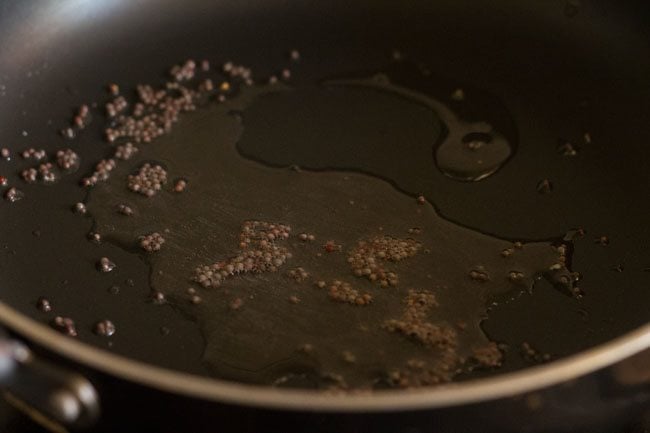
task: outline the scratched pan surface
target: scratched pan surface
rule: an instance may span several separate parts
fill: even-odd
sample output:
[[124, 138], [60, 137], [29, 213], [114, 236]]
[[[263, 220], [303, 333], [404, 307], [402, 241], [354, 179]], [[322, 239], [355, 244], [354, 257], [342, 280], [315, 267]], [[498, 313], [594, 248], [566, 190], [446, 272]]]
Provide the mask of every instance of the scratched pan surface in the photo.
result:
[[[494, 374], [532, 365], [518, 350], [523, 342], [556, 359], [604, 342], [647, 322], [650, 297], [650, 241], [648, 189], [650, 182], [650, 101], [647, 12], [641, 2], [624, 8], [609, 2], [586, 2], [580, 7], [562, 2], [416, 2], [399, 7], [391, 2], [287, 5], [281, 2], [222, 2], [189, 4], [172, 2], [115, 3], [101, 2], [5, 2], [0, 13], [0, 143], [15, 152], [12, 162], [0, 161], [0, 174], [26, 193], [22, 201], [0, 205], [0, 271], [3, 301], [44, 324], [58, 314], [74, 318], [81, 341], [110, 351], [165, 367], [196, 373], [267, 382], [273, 377], [239, 376], [231, 370], [224, 374], [205, 358], [206, 330], [188, 306], [151, 304], [152, 263], [117, 241], [96, 245], [85, 239], [95, 221], [72, 213], [71, 204], [93, 198], [77, 184], [98, 160], [110, 155], [111, 146], [102, 140], [103, 113], [95, 110], [93, 123], [69, 143], [57, 134], [79, 104], [106, 101], [105, 83], [117, 82], [124, 88], [160, 80], [169, 66], [187, 58], [208, 59], [215, 65], [230, 59], [251, 66], [257, 76], [269, 76], [285, 64], [288, 50], [297, 48], [302, 56], [289, 84], [295, 97], [269, 99], [242, 109], [243, 129], [239, 150], [258, 166], [277, 167], [297, 165], [307, 170], [343, 169], [368, 173], [396, 185], [406, 198], [423, 194], [443, 218], [457, 226], [505, 240], [546, 241], [558, 239], [571, 229], [583, 227], [587, 234], [574, 242], [571, 268], [584, 276], [579, 285], [586, 295], [576, 300], [541, 279], [530, 294], [497, 298], [487, 320], [471, 316], [490, 340], [506, 344], [504, 367], [483, 374]], [[498, 172], [478, 182], [460, 182], [443, 175], [434, 165], [433, 150], [437, 139], [417, 141], [420, 124], [412, 131], [409, 116], [399, 117], [399, 110], [368, 110], [369, 125], [396, 124], [387, 134], [377, 133], [376, 146], [355, 152], [354, 127], [332, 116], [348, 99], [323, 98], [316, 84], [331, 78], [355, 79], [382, 72], [405, 87], [442, 101], [464, 117], [490, 121], [506, 130], [514, 153]], [[72, 146], [83, 158], [80, 170], [49, 187], [23, 184], [18, 172], [30, 165], [15, 154], [32, 146], [50, 151]], [[116, 323], [117, 333], [109, 339], [93, 335], [93, 324], [104, 317]], [[285, 298], [271, 298], [267, 314], [289, 314], [291, 306]], [[402, 134], [414, 138], [414, 150], [396, 154], [394, 140]], [[104, 255], [119, 265], [108, 275], [96, 271], [95, 262]], [[558, 141], [570, 141], [580, 147], [576, 157], [558, 154]], [[455, 88], [463, 88], [471, 104], [457, 104], [448, 97]], [[55, 311], [45, 315], [34, 306], [40, 296], [50, 299]], [[336, 217], [323, 212], [315, 227], [340, 226]], [[190, 144], [207, 138], [186, 125], [183, 138]], [[298, 115], [313, 102], [329, 116]], [[547, 178], [554, 184], [551, 194], [538, 194], [537, 184]], [[347, 139], [336, 130], [340, 123], [353, 132]], [[398, 48], [405, 58], [396, 62], [391, 53]], [[471, 241], [459, 240], [459, 248], [472, 249]], [[431, 168], [423, 178], [414, 167]], [[607, 235], [607, 247], [593, 240]], [[367, 92], [358, 97], [379, 103]], [[420, 144], [431, 160], [422, 161]], [[425, 80], [422, 69], [432, 71]], [[314, 139], [313, 129], [323, 133]], [[119, 294], [108, 291], [118, 285]]]

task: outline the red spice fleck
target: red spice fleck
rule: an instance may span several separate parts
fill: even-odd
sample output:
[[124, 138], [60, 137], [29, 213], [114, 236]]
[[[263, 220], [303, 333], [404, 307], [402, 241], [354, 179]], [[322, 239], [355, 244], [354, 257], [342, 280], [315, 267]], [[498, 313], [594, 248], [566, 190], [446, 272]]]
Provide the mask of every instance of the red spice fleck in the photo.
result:
[[323, 246], [326, 252], [330, 253], [332, 252], [339, 251], [341, 248], [341, 246], [336, 244], [334, 241], [330, 240], [331, 241], [327, 241]]

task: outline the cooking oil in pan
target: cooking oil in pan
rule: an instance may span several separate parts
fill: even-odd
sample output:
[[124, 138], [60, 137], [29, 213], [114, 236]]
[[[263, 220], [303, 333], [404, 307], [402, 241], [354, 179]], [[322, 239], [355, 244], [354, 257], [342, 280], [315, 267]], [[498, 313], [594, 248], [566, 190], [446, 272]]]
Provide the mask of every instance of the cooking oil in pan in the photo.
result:
[[[482, 95], [479, 115], [471, 110], [477, 92], [472, 92], [462, 101], [455, 100], [452, 94], [445, 103], [429, 95], [434, 89], [426, 89], [435, 79], [412, 73], [414, 68], [398, 64], [393, 66], [390, 74], [369, 74], [358, 77], [326, 80], [321, 86], [303, 87], [293, 92], [282, 92], [264, 98], [246, 111], [247, 127], [237, 147], [244, 156], [276, 166], [302, 165], [310, 169], [352, 168], [390, 179], [399, 188], [413, 193], [430, 191], [439, 181], [440, 172], [456, 180], [475, 181], [486, 178], [501, 168], [515, 152], [517, 136], [513, 121], [495, 98]], [[268, 146], [258, 137], [262, 133], [271, 140], [285, 142], [286, 146]], [[411, 90], [413, 82], [431, 92]]]
[[457, 115], [444, 104], [432, 98], [397, 85], [392, 84], [386, 75], [378, 74], [367, 79], [359, 80], [332, 80], [325, 84], [331, 86], [343, 86], [372, 88], [404, 98], [410, 102], [420, 104], [427, 108], [438, 117], [444, 129], [435, 146], [435, 162], [437, 166], [444, 174], [457, 180], [472, 181], [477, 181], [485, 178], [497, 171], [508, 159], [512, 153], [511, 145], [504, 135], [494, 130], [491, 124], [484, 122], [467, 122], [459, 119]]
[[[515, 243], [465, 228], [440, 217], [432, 205], [418, 197], [418, 183], [433, 179], [435, 148], [438, 167], [448, 175], [463, 180], [478, 180], [496, 171], [512, 152], [510, 142], [485, 124], [473, 124], [461, 134], [453, 130], [461, 122], [439, 103], [389, 83], [385, 77], [335, 81], [300, 91], [280, 85], [244, 88], [237, 97], [185, 116], [172, 132], [145, 146], [126, 164], [119, 164], [106, 182], [98, 183], [88, 196], [87, 208], [104, 240], [139, 254], [151, 267], [150, 284], [165, 301], [199, 323], [206, 342], [203, 360], [215, 376], [244, 382], [339, 389], [429, 385], [449, 381], [460, 372], [500, 365], [500, 347], [486, 337], [479, 326], [492, 296], [531, 290], [537, 278], [545, 277], [569, 294], [573, 294], [574, 278], [567, 266], [570, 254], [566, 246], [549, 242]], [[155, 194], [138, 194], [131, 181], [149, 167], [165, 167], [164, 179], [158, 175]], [[280, 160], [293, 154], [326, 155], [315, 170], [264, 158], [268, 153]], [[297, 129], [287, 130], [264, 122], [303, 103], [302, 110], [292, 111]], [[414, 181], [400, 182], [403, 167], [412, 168]], [[116, 213], [122, 205], [133, 210], [130, 218]], [[183, 187], [166, 179], [183, 179]], [[401, 136], [387, 147], [380, 143]], [[265, 149], [261, 156], [250, 149]]]

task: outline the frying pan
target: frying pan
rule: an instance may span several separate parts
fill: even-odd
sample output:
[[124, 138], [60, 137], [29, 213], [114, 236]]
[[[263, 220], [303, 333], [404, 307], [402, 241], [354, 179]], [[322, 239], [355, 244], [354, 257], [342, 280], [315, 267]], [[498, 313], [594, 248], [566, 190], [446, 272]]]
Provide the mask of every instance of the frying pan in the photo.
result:
[[[2, 163], [3, 176], [26, 193], [23, 200], [2, 205], [2, 300], [0, 317], [9, 334], [3, 343], [2, 374], [7, 399], [53, 429], [94, 427], [107, 430], [194, 431], [235, 430], [242, 431], [612, 431], [640, 414], [648, 405], [648, 269], [650, 265], [647, 190], [650, 180], [648, 55], [648, 8], [644, 2], [569, 1], [520, 2], [482, 1], [312, 3], [262, 2], [3, 2], [0, 12], [0, 145], [11, 150], [15, 159]], [[80, 104], [105, 101], [100, 86], [114, 82], [126, 87], [155, 80], [170, 66], [187, 58], [208, 59], [215, 64], [232, 59], [252, 67], [258, 77], [276, 73], [289, 49], [299, 49], [302, 58], [289, 84], [297, 89], [330, 79], [366, 77], [379, 70], [398, 75], [390, 56], [398, 50], [408, 63], [434, 72], [427, 92], [470, 119], [488, 111], [495, 126], [510, 137], [514, 153], [495, 174], [477, 182], [461, 182], [444, 175], [431, 163], [430, 183], [414, 180], [408, 157], [378, 174], [409, 195], [422, 194], [448, 222], [506, 240], [555, 240], [571, 229], [584, 228], [586, 235], [573, 241], [572, 268], [582, 273], [583, 298], [575, 299], [540, 281], [531, 293], [497, 300], [481, 330], [493, 340], [507, 345], [503, 368], [470, 374], [460, 383], [414, 391], [392, 390], [363, 395], [331, 395], [316, 391], [239, 384], [214, 378], [201, 360], [206, 344], [199, 325], [173, 308], [153, 308], [150, 301], [149, 264], [117, 244], [94, 245], [84, 238], [94, 221], [72, 214], [69, 206], [88, 197], [77, 181], [110, 151], [97, 120], [70, 142], [56, 135]], [[22, 184], [19, 175], [25, 164], [15, 155], [29, 146], [53, 151], [72, 146], [83, 158], [77, 173], [50, 187]], [[296, 146], [301, 132], [284, 135], [270, 129], [271, 157], [253, 145], [239, 150], [277, 167], [295, 164], [314, 171], [332, 168], [337, 162], [325, 162], [332, 148]], [[41, 295], [51, 300], [58, 314], [74, 316], [79, 334], [78, 341], [61, 335], [45, 326], [53, 318], [33, 306]], [[545, 365], [530, 365], [518, 349], [525, 341], [554, 359]], [[109, 340], [92, 335], [92, 323], [109, 317], [119, 328]], [[120, 263], [117, 272], [99, 276], [94, 264], [101, 253]], [[474, 112], [454, 103], [449, 96], [457, 87], [475, 98]], [[573, 159], [557, 153], [558, 144], [573, 142], [580, 150]], [[551, 179], [554, 191], [541, 195], [535, 190], [540, 180]], [[359, 168], [344, 160], [338, 168]], [[121, 287], [118, 296], [108, 291], [111, 286]], [[610, 243], [595, 242], [605, 235]], [[101, 109], [92, 115], [102, 120]]]

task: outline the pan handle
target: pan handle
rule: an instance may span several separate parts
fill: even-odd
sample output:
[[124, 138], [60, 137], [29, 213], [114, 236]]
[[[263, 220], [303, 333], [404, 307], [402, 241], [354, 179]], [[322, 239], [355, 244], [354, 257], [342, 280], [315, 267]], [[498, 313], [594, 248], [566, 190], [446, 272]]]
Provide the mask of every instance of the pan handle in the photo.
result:
[[36, 357], [26, 345], [11, 337], [0, 329], [0, 387], [6, 400], [15, 407], [52, 431], [65, 431], [64, 427], [84, 428], [90, 425], [99, 417], [99, 400], [96, 390], [88, 380], [76, 373], [71, 372]]

